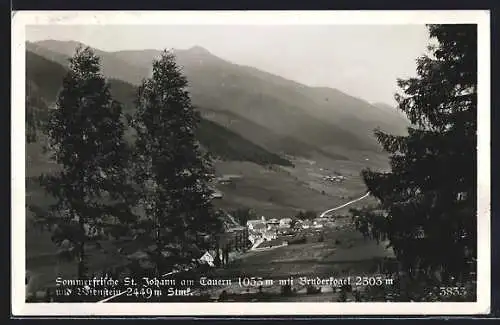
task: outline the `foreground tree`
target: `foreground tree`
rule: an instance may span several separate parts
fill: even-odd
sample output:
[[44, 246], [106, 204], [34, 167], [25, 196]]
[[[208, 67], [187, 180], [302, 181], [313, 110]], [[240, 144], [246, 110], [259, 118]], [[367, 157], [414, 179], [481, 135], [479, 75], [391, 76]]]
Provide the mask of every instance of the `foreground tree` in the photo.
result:
[[121, 105], [111, 98], [109, 86], [100, 72], [99, 58], [88, 48], [79, 48], [70, 60], [69, 70], [63, 81], [63, 87], [58, 97], [56, 109], [52, 110], [44, 130], [48, 139], [48, 148], [53, 160], [62, 168], [53, 174], [41, 176], [41, 184], [57, 201], [49, 207], [49, 212], [34, 206], [30, 208], [35, 213], [37, 222], [48, 226], [54, 230], [53, 241], [65, 249], [61, 251], [66, 257], [78, 259], [78, 277], [85, 277], [87, 268], [86, 263], [85, 247], [87, 243], [99, 239], [108, 230], [113, 230], [115, 234], [126, 230], [126, 223], [133, 219], [126, 202], [128, 190], [126, 178], [127, 152], [123, 139], [124, 125], [121, 119]]
[[43, 126], [44, 121], [46, 121], [48, 116], [47, 115], [49, 109], [43, 100], [42, 100], [37, 87], [34, 83], [27, 79], [26, 84], [25, 111], [25, 123], [26, 143], [34, 143], [38, 141], [39, 134]]
[[[200, 119], [199, 114], [193, 109], [187, 90], [187, 81], [176, 64], [174, 54], [164, 51], [159, 59], [153, 62], [153, 73], [151, 78], [144, 80], [139, 89], [136, 103], [137, 109], [130, 122], [137, 134], [135, 145], [135, 157], [134, 161], [136, 182], [141, 188], [140, 202], [144, 210], [142, 239], [151, 243], [149, 251], [158, 272], [169, 271], [173, 265], [190, 262], [200, 250], [208, 249], [213, 239], [213, 235], [221, 230], [221, 222], [217, 217], [211, 203], [213, 192], [210, 185], [213, 175], [211, 162], [208, 156], [203, 153], [195, 137], [195, 133]], [[211, 240], [206, 239], [211, 236]]]
[[25, 114], [25, 125], [26, 143], [32, 143], [36, 142], [37, 138], [37, 134], [39, 125], [37, 122], [37, 118], [34, 100], [34, 96], [32, 96], [32, 92], [34, 92], [32, 84], [28, 82], [26, 86], [26, 90], [25, 107], [26, 107]]
[[382, 223], [380, 217], [369, 216], [371, 225], [387, 236], [405, 270], [412, 276], [418, 270], [445, 283], [467, 276], [475, 266], [476, 248], [476, 160], [477, 66], [477, 30], [475, 25], [429, 25], [428, 29], [435, 45], [429, 46], [430, 54], [417, 60], [417, 77], [398, 81], [403, 94], [396, 95], [399, 107], [408, 117], [412, 123], [407, 136], [396, 136], [377, 131], [376, 136], [386, 151], [390, 153], [391, 172], [381, 173], [365, 170], [362, 174], [369, 191], [380, 200], [382, 208], [389, 212]]
[[317, 217], [317, 213], [314, 211], [309, 210], [305, 211], [299, 211], [299, 212], [295, 217], [300, 220], [312, 220], [316, 218]]

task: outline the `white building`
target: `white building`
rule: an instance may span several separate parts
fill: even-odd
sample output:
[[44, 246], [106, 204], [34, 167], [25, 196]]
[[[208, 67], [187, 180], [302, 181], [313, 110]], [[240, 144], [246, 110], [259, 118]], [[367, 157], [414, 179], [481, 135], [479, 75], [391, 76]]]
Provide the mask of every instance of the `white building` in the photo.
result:
[[266, 228], [266, 223], [261, 220], [248, 220], [247, 223], [247, 227], [249, 230], [256, 231], [261, 231], [261, 230]]
[[207, 264], [212, 267], [216, 266], [215, 265], [214, 263], [215, 259], [208, 251], [200, 257], [199, 260], [200, 263]]
[[266, 241], [268, 241], [273, 240], [277, 238], [277, 235], [275, 231], [264, 231], [262, 234], [262, 238]]
[[280, 222], [280, 226], [289, 226], [292, 221], [292, 219], [290, 218], [282, 218], [281, 220], [280, 218], [279, 224]]
[[306, 220], [307, 221], [303, 221], [301, 225], [302, 228], [305, 229], [309, 229], [312, 225], [312, 223], [311, 222]]
[[280, 224], [280, 221], [279, 220], [274, 218], [275, 219], [270, 219], [270, 220], [266, 222], [267, 226], [267, 229], [273, 229], [277, 228]]

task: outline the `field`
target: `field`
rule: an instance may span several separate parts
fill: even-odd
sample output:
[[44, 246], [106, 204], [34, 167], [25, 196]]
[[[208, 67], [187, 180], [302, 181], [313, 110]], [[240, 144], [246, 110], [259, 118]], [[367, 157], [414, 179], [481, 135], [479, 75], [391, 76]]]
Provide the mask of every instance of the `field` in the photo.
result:
[[230, 268], [223, 271], [228, 274], [277, 278], [285, 278], [289, 276], [313, 276], [354, 275], [358, 272], [368, 272], [363, 266], [360, 270], [357, 265], [361, 262], [392, 256], [391, 251], [386, 249], [383, 244], [377, 244], [374, 240], [364, 239], [355, 229], [337, 231], [333, 230], [325, 230], [325, 241], [290, 245], [266, 251], [249, 251]]
[[[259, 214], [271, 217], [291, 216], [302, 210], [312, 210], [319, 213], [325, 210], [339, 205], [364, 194], [366, 190], [359, 176], [360, 165], [350, 161], [335, 161], [323, 162], [323, 165], [313, 164], [309, 161], [294, 159], [294, 167], [271, 166], [267, 167], [248, 162], [236, 162], [220, 161], [216, 163], [217, 176], [240, 175], [228, 185], [219, 185], [219, 190], [225, 195], [215, 205], [229, 210], [244, 207], [249, 207]], [[26, 249], [26, 266], [30, 273], [37, 275], [39, 286], [52, 282], [57, 276], [72, 277], [76, 275], [75, 263], [61, 262], [56, 255], [57, 248], [50, 239], [51, 233], [34, 230], [30, 223], [32, 219], [31, 213], [27, 210]], [[35, 161], [28, 157], [26, 172], [26, 203], [46, 207], [52, 200], [37, 183], [36, 176], [43, 171], [56, 170], [57, 166], [53, 164], [43, 155], [37, 154]], [[106, 252], [89, 247], [88, 251], [91, 258], [91, 269], [96, 270], [109, 267], [123, 262], [124, 257], [116, 253], [120, 244], [108, 243]], [[347, 178], [343, 184], [329, 184], [322, 180], [321, 174], [327, 175], [332, 165]], [[303, 250], [311, 258], [311, 252], [325, 250], [322, 254], [328, 254], [328, 249], [321, 246], [306, 246], [302, 247], [285, 248], [285, 252], [289, 250]], [[258, 256], [248, 256], [248, 263], [255, 259], [271, 260], [276, 252], [265, 252]], [[321, 269], [324, 262], [315, 263], [311, 260], [293, 267], [301, 267], [305, 265], [314, 265]], [[284, 269], [290, 268], [294, 263], [283, 261]], [[357, 204], [365, 204], [369, 202], [368, 198]], [[39, 148], [30, 148], [31, 152]], [[325, 255], [318, 259], [325, 259]]]
[[[188, 287], [201, 295], [183, 301], [220, 301], [222, 296], [226, 295], [225, 301], [235, 301], [248, 302], [252, 301], [267, 302], [303, 301], [319, 302], [338, 301], [340, 294], [340, 281], [348, 280], [353, 289], [360, 292], [364, 300], [384, 301], [386, 295], [398, 289], [398, 282], [392, 272], [396, 271], [392, 250], [387, 248], [385, 243], [363, 238], [351, 225], [344, 229], [326, 228], [322, 230], [324, 241], [290, 245], [265, 251], [248, 251], [223, 268], [213, 269], [207, 273], [187, 277], [195, 282]], [[304, 279], [312, 280], [323, 279], [332, 279], [336, 284], [322, 284], [309, 286], [303, 283]], [[155, 301], [168, 302], [178, 301], [183, 297], [168, 297], [164, 294], [154, 297]], [[134, 297], [123, 297], [112, 300], [116, 302], [130, 302], [135, 301]], [[360, 284], [363, 279], [380, 279], [378, 284]], [[291, 294], [282, 294], [284, 284], [290, 284]], [[351, 302], [355, 298], [354, 291], [348, 291], [346, 299]], [[309, 289], [320, 290], [310, 294]], [[384, 269], [390, 265], [392, 270]], [[372, 288], [377, 292], [373, 296]]]
[[[385, 243], [378, 243], [369, 239], [364, 239], [355, 229], [339, 230], [328, 229], [324, 231], [325, 240], [320, 242], [291, 245], [277, 248], [268, 251], [248, 252], [227, 268], [218, 272], [214, 277], [225, 279], [232, 279], [232, 285], [210, 289], [210, 294], [216, 296], [224, 290], [232, 294], [240, 294], [246, 292], [246, 288], [239, 285], [237, 278], [247, 278], [256, 277], [264, 280], [273, 279], [273, 285], [267, 286], [262, 290], [267, 293], [279, 293], [280, 288], [279, 281], [291, 277], [295, 279], [292, 285], [299, 293], [306, 288], [300, 285], [298, 279], [302, 277], [312, 278], [326, 278], [333, 277], [339, 279], [349, 277], [355, 282], [356, 276], [365, 276], [378, 274], [378, 263], [384, 259], [393, 257], [393, 251], [385, 248]], [[294, 298], [302, 301], [306, 299], [320, 299], [317, 301], [329, 301], [320, 296], [312, 297], [299, 295]], [[255, 292], [259, 289], [255, 287], [249, 289], [250, 292]], [[330, 296], [334, 294], [330, 289]], [[329, 289], [325, 287], [324, 292]]]
[[[310, 210], [320, 213], [326, 210], [340, 205], [361, 196], [367, 192], [360, 175], [360, 171], [365, 165], [350, 161], [337, 161], [327, 160], [319, 162], [302, 159], [293, 159], [294, 167], [273, 166], [269, 168], [246, 162], [219, 162], [216, 166], [220, 176], [228, 174], [241, 176], [229, 184], [218, 187], [224, 195], [223, 199], [216, 204], [227, 209], [234, 209], [242, 206], [252, 208], [257, 214], [269, 217], [276, 217], [293, 216], [299, 211]], [[323, 180], [323, 176], [330, 176], [334, 171], [345, 176], [346, 180], [341, 183], [333, 183]], [[373, 199], [367, 199], [338, 212], [347, 213], [349, 208], [367, 204], [374, 203]]]

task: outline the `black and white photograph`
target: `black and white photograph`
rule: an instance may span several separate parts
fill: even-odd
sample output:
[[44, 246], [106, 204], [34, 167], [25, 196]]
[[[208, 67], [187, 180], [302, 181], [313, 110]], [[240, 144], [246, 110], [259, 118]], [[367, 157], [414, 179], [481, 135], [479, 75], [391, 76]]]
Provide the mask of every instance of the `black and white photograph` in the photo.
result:
[[489, 15], [487, 11], [393, 12], [46, 12], [18, 12], [13, 16], [12, 193], [12, 282], [13, 312], [26, 315], [158, 315], [435, 314], [488, 313], [490, 304], [490, 264]]

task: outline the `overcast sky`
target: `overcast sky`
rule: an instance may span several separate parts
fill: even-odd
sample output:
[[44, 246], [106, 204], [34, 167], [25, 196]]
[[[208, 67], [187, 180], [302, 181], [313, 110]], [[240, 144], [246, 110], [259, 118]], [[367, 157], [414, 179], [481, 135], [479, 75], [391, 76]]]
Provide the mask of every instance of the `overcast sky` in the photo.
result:
[[427, 31], [424, 25], [373, 25], [261, 26], [228, 25], [148, 26], [87, 25], [83, 26], [59, 25], [39, 25], [26, 28], [27, 41], [37, 41], [46, 39], [73, 40], [107, 51], [131, 49], [156, 49], [169, 48], [186, 49], [196, 45], [202, 46], [215, 55], [232, 62], [255, 67], [312, 86], [325, 86], [335, 88], [370, 102], [384, 102], [395, 106], [393, 95], [397, 91], [396, 78], [414, 76], [416, 66], [415, 59], [424, 53], [429, 40]]

